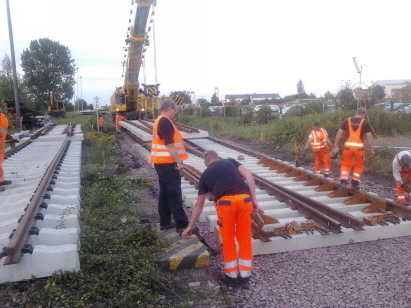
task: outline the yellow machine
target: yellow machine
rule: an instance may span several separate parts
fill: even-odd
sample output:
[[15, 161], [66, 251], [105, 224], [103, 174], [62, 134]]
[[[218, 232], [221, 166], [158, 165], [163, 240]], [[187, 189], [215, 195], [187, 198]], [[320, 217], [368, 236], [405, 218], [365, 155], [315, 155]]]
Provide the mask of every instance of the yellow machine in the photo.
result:
[[56, 117], [54, 118], [60, 117], [64, 117], [65, 115], [65, 107], [64, 102], [59, 102], [54, 96], [52, 91], [49, 92], [50, 100], [50, 104], [48, 107], [48, 112], [51, 117]]
[[161, 100], [158, 96], [159, 92], [158, 88], [159, 84], [151, 85], [141, 84], [145, 88], [140, 90], [139, 74], [144, 56], [145, 47], [149, 45], [149, 39], [148, 34], [150, 27], [146, 30], [150, 11], [156, 4], [156, 0], [136, 0], [131, 3], [137, 3], [137, 10], [135, 15], [134, 24], [129, 29], [129, 34], [126, 40], [128, 55], [125, 64], [125, 74], [124, 85], [116, 89], [110, 99], [110, 110], [113, 114], [118, 113], [122, 114], [125, 119], [135, 119], [151, 117], [159, 110], [160, 106]]

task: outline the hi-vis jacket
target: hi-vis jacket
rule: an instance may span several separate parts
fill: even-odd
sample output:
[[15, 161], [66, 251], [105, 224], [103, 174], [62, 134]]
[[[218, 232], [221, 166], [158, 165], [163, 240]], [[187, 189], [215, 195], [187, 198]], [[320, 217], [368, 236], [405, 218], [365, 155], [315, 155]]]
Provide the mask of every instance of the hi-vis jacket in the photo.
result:
[[310, 133], [312, 137], [311, 141], [311, 145], [314, 152], [316, 152], [323, 148], [325, 148], [327, 144], [326, 145], [326, 141], [328, 138], [327, 132], [322, 128], [320, 128], [320, 136], [318, 136], [317, 131], [314, 130]]
[[6, 116], [2, 113], [0, 113], [0, 144], [4, 147], [7, 134], [8, 128], [8, 120]]
[[[159, 137], [158, 132], [158, 125], [161, 118], [166, 117], [160, 115], [156, 120], [153, 126], [153, 138], [152, 142], [151, 151], [150, 162], [157, 164], [170, 163], [174, 163], [175, 161], [169, 152], [165, 144], [165, 141]], [[177, 153], [181, 161], [189, 158], [185, 149], [183, 139], [179, 131], [172, 121], [170, 121], [173, 126], [174, 130], [173, 141], [174, 139], [174, 146], [176, 147]]]
[[356, 131], [354, 131], [351, 125], [351, 118], [348, 118], [348, 125], [349, 135], [348, 139], [344, 142], [344, 147], [351, 148], [356, 148], [361, 149], [359, 148], [364, 148], [364, 143], [362, 139], [361, 141], [361, 129], [363, 124], [365, 120], [363, 118], [361, 121]]

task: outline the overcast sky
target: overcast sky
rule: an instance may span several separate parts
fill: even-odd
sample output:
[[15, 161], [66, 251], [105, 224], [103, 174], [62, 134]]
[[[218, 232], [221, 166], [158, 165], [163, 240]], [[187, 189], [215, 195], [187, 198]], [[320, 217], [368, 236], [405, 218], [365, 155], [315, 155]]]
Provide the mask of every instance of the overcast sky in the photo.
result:
[[[297, 93], [297, 83], [301, 79], [308, 94], [313, 93], [321, 97], [327, 90], [336, 93], [344, 82], [358, 85], [359, 79], [352, 58], [356, 57], [362, 69], [363, 87], [369, 86], [374, 80], [411, 79], [410, 43], [411, 19], [409, 15], [411, 8], [411, 0], [380, 1], [376, 0], [296, 0], [292, 1], [262, 0], [249, 1], [227, 0], [157, 0], [155, 19], [155, 37], [157, 68], [157, 81], [160, 85], [160, 93], [167, 95], [172, 91], [194, 91], [196, 99], [204, 97], [209, 100], [217, 87], [222, 100], [226, 94], [278, 93], [282, 97]], [[131, 0], [9, 0], [13, 29], [17, 70], [21, 72], [21, 52], [29, 47], [30, 41], [47, 37], [69, 48], [79, 70], [79, 95], [92, 104], [92, 97], [99, 96], [103, 106], [108, 103], [114, 88], [123, 85], [122, 70], [123, 50], [131, 7]], [[0, 12], [0, 56], [10, 55], [6, 7], [6, 2], [2, 1]], [[154, 50], [153, 32], [147, 54], [146, 75], [140, 72], [140, 82], [150, 84], [155, 83]]]

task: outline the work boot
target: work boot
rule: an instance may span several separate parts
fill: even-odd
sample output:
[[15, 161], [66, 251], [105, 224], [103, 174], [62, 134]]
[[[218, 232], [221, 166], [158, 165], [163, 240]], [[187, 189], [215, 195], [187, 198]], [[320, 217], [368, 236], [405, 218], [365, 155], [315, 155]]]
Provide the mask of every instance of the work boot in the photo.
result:
[[239, 280], [239, 286], [244, 290], [250, 290], [250, 287], [249, 278], [244, 278], [240, 277]]
[[344, 194], [347, 186], [347, 180], [340, 180], [340, 187], [339, 192], [340, 194]]
[[10, 180], [5, 180], [2, 182], [0, 182], [0, 186], [8, 185], [12, 184], [12, 181]]
[[355, 180], [352, 180], [351, 183], [351, 188], [355, 190], [359, 190], [359, 181]]
[[7, 190], [6, 189], [5, 187], [0, 187], [0, 192], [3, 191]]
[[222, 282], [226, 287], [234, 289], [237, 289], [239, 285], [239, 280], [236, 278], [232, 278], [228, 276], [223, 272], [221, 272], [217, 274], [217, 281]]
[[164, 226], [160, 225], [160, 230], [164, 231], [165, 230], [170, 229], [175, 227], [175, 224], [173, 222], [169, 223], [170, 224]]

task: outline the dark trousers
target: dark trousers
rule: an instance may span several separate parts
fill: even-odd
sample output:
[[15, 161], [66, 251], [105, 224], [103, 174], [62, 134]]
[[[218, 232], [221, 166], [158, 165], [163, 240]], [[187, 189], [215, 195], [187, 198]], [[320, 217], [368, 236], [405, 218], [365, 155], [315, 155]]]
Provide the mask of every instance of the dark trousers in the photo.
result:
[[176, 228], [186, 228], [188, 225], [188, 219], [183, 207], [183, 202], [181, 188], [181, 177], [180, 172], [176, 168], [175, 162], [170, 164], [154, 164], [156, 170], [158, 175], [159, 183], [159, 191], [158, 210], [160, 218], [160, 225], [163, 226], [170, 224], [171, 220], [171, 214], [173, 214], [176, 225]]

